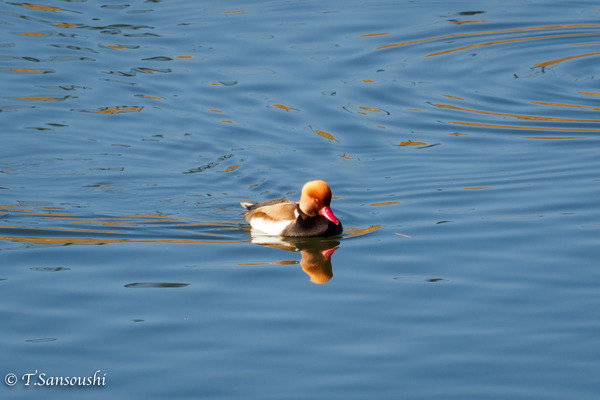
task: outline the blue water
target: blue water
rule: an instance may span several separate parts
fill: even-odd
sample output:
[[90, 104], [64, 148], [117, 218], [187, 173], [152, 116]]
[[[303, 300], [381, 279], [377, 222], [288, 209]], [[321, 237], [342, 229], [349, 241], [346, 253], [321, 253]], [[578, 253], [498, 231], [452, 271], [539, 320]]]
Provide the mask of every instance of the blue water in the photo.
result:
[[[63, 1], [32, 3], [0, 1], [0, 124], [0, 354], [0, 392], [3, 398], [90, 399], [112, 397], [239, 399], [590, 399], [600, 396], [600, 269], [600, 159], [599, 8], [592, 1], [457, 1], [345, 2], [287, 1], [193, 3], [175, 0], [113, 4]], [[258, 245], [241, 216], [240, 202], [285, 197], [297, 199], [303, 182], [323, 178], [333, 189], [332, 209], [345, 226], [343, 237]], [[92, 377], [96, 371], [102, 384], [83, 387], [42, 386], [69, 377]], [[320, 251], [338, 248], [328, 261]]]

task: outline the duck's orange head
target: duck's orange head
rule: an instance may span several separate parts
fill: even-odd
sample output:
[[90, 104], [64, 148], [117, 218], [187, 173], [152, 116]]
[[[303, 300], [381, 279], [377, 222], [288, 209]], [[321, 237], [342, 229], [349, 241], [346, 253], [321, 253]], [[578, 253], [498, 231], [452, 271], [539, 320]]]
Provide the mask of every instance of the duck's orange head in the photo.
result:
[[339, 220], [334, 215], [330, 208], [332, 193], [330, 187], [323, 180], [314, 180], [306, 183], [303, 187], [300, 202], [300, 209], [309, 216], [313, 217], [321, 215], [330, 221], [339, 225]]

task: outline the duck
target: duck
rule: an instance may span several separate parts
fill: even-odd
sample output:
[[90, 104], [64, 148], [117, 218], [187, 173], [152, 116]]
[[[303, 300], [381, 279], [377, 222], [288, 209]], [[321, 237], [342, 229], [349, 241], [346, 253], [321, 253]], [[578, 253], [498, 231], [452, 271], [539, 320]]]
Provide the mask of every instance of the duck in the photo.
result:
[[299, 201], [294, 201], [283, 198], [255, 203], [244, 202], [240, 203], [246, 210], [243, 214], [244, 219], [248, 222], [253, 229], [268, 235], [288, 237], [322, 237], [338, 235], [343, 232], [343, 225], [335, 216], [330, 207], [332, 193], [328, 184], [320, 179], [304, 183]]

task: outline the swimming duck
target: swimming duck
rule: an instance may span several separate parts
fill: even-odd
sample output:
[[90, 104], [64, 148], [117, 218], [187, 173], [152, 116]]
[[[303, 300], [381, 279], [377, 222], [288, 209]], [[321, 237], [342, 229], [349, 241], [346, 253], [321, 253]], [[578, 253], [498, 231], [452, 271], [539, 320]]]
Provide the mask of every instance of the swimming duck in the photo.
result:
[[284, 198], [256, 203], [257, 204], [242, 202], [241, 205], [247, 210], [243, 215], [253, 228], [266, 234], [290, 237], [306, 237], [329, 236], [341, 234], [343, 230], [342, 224], [334, 215], [330, 208], [332, 193], [330, 187], [322, 180], [309, 181], [303, 186], [300, 201], [296, 202]]

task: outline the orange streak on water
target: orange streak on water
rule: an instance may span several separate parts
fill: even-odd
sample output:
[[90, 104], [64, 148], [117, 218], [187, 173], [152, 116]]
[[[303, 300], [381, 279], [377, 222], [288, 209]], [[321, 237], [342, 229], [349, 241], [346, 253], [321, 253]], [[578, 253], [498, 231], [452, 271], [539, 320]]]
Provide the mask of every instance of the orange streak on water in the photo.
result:
[[492, 124], [474, 123], [464, 122], [450, 121], [449, 124], [478, 127], [489, 128], [514, 129], [523, 130], [530, 130], [553, 131], [558, 131], [581, 132], [600, 132], [600, 129], [574, 128], [565, 128], [543, 127], [536, 127], [518, 126], [504, 125]]
[[31, 101], [54, 101], [58, 100], [56, 98], [48, 97], [17, 97], [18, 100]]
[[122, 112], [126, 112], [141, 111], [143, 107], [116, 107], [112, 108], [107, 108], [99, 110], [95, 110], [91, 111], [94, 113], [105, 114], [112, 114]]
[[456, 96], [448, 95], [444, 94], [443, 96], [448, 98], [464, 101], [464, 99]]
[[315, 130], [314, 132], [318, 134], [320, 136], [326, 139], [331, 140], [335, 140], [334, 136], [329, 133], [319, 130]]
[[600, 55], [600, 52], [593, 52], [595, 53], [590, 53], [573, 56], [563, 58], [544, 62], [535, 64], [536, 66], [544, 68], [553, 65], [555, 65], [562, 62], [580, 58], [594, 56]]
[[[86, 225], [85, 229], [73, 228], [13, 225], [0, 225], [0, 230], [8, 231], [15, 230], [36, 230], [41, 232], [39, 237], [9, 235], [0, 237], [0, 240], [45, 244], [70, 244], [74, 243], [87, 244], [132, 243], [239, 243], [246, 242], [241, 240], [206, 240], [179, 238], [163, 238], [137, 239], [118, 237], [107, 238], [97, 237], [53, 237], [59, 232], [71, 232], [75, 234], [88, 233], [119, 235], [127, 235], [128, 233], [119, 229], [126, 227], [139, 227], [138, 231], [144, 232], [144, 228], [158, 226], [162, 228], [170, 227], [205, 228], [215, 227], [220, 228], [235, 228], [239, 225], [234, 223], [197, 219], [171, 217], [155, 214], [140, 214], [103, 218], [90, 218], [78, 217], [68, 213], [44, 213], [26, 209], [11, 205], [0, 205], [0, 209], [10, 213], [31, 216], [42, 216], [46, 220], [82, 225]], [[220, 238], [226, 235], [212, 232], [193, 232], [197, 235]], [[98, 226], [108, 226], [116, 228], [112, 230], [98, 228]]]
[[362, 107], [358, 107], [361, 109], [366, 111], [377, 112], [381, 112], [380, 110], [368, 107], [360, 106]]
[[600, 122], [600, 120], [581, 119], [565, 118], [560, 118], [537, 116], [523, 115], [504, 113], [492, 112], [476, 110], [449, 105], [443, 104], [435, 104], [436, 107], [441, 108], [463, 111], [480, 114], [506, 117], [510, 117], [522, 120], [544, 121], [567, 122], [577, 122], [592, 123], [596, 123]]
[[394, 234], [400, 236], [408, 238], [412, 238], [412, 236], [399, 233], [395, 232]]
[[577, 93], [585, 95], [594, 96], [600, 96], [600, 93], [586, 92], [580, 92], [582, 91], [578, 92]]
[[349, 227], [345, 229], [346, 233], [348, 233], [347, 238], [354, 237], [365, 235], [374, 232], [378, 230], [383, 226], [379, 225], [374, 225], [367, 228], [357, 228]]
[[404, 141], [399, 144], [402, 146], [423, 146], [428, 144], [426, 142], [414, 141], [408, 140], [410, 141]]
[[400, 201], [388, 201], [390, 202], [373, 203], [368, 205], [371, 206], [376, 207], [380, 206], [384, 206], [393, 205], [401, 203]]
[[55, 12], [61, 12], [62, 10], [58, 8], [47, 6], [40, 5], [27, 3], [21, 4], [23, 7], [31, 9], [40, 11]]
[[[532, 104], [542, 105], [549, 106], [560, 107], [573, 108], [577, 108], [590, 109], [596, 111], [600, 111], [600, 107], [588, 106], [577, 105], [567, 104], [556, 103], [546, 102], [542, 102], [532, 101]], [[589, 93], [579, 92], [577, 93], [584, 94], [598, 96], [600, 96], [600, 93]]]
[[42, 227], [22, 226], [8, 226], [0, 225], [0, 229], [13, 229], [34, 230], [57, 231], [77, 232], [88, 233], [111, 233], [118, 234], [118, 231], [104, 230], [81, 229], [65, 228], [46, 228]]
[[240, 165], [234, 165], [229, 167], [223, 171], [221, 172], [230, 172], [240, 167], [238, 166]]
[[10, 70], [14, 72], [27, 73], [44, 73], [47, 71], [34, 69], [22, 68], [13, 68]]
[[523, 137], [526, 139], [548, 140], [565, 140], [580, 139], [584, 139], [584, 137]]
[[[526, 38], [522, 38], [510, 39], [474, 44], [470, 45], [425, 55], [425, 57], [432, 57], [451, 53], [481, 47], [501, 44], [512, 43], [527, 41], [540, 40], [558, 38], [573, 37], [593, 35], [600, 35], [600, 33], [584, 33], [582, 34], [574, 34], [552, 35], [536, 37]], [[538, 66], [542, 65], [536, 64]]]
[[389, 32], [385, 32], [383, 33], [379, 33], [365, 34], [358, 36], [361, 37], [370, 37], [381, 36], [388, 35], [391, 33]]
[[281, 109], [286, 111], [290, 111], [293, 109], [289, 107], [281, 104], [273, 104], [273, 107]]
[[487, 20], [468, 20], [464, 21], [452, 21], [448, 23], [450, 24], [454, 24], [458, 25], [472, 23], [481, 23], [490, 22]]
[[494, 34], [515, 33], [544, 30], [568, 29], [575, 28], [595, 28], [600, 27], [600, 24], [568, 24], [564, 25], [555, 25], [535, 27], [515, 29], [490, 31], [474, 32], [447, 35], [410, 41], [390, 44], [377, 47], [377, 49], [384, 49], [408, 45], [426, 42], [429, 41], [441, 40], [451, 38], [464, 37], [469, 36], [490, 35]]
[[105, 244], [128, 243], [168, 243], [191, 244], [223, 244], [244, 243], [250, 241], [222, 240], [213, 240], [209, 241], [189, 239], [111, 239], [89, 238], [46, 238], [24, 237], [20, 237], [0, 236], [0, 240], [19, 242], [23, 242], [43, 244]]
[[65, 213], [49, 213], [39, 212], [32, 210], [19, 209], [17, 210], [9, 210], [12, 211], [19, 212], [26, 215], [39, 216], [52, 217], [56, 217], [71, 216], [75, 214]]

